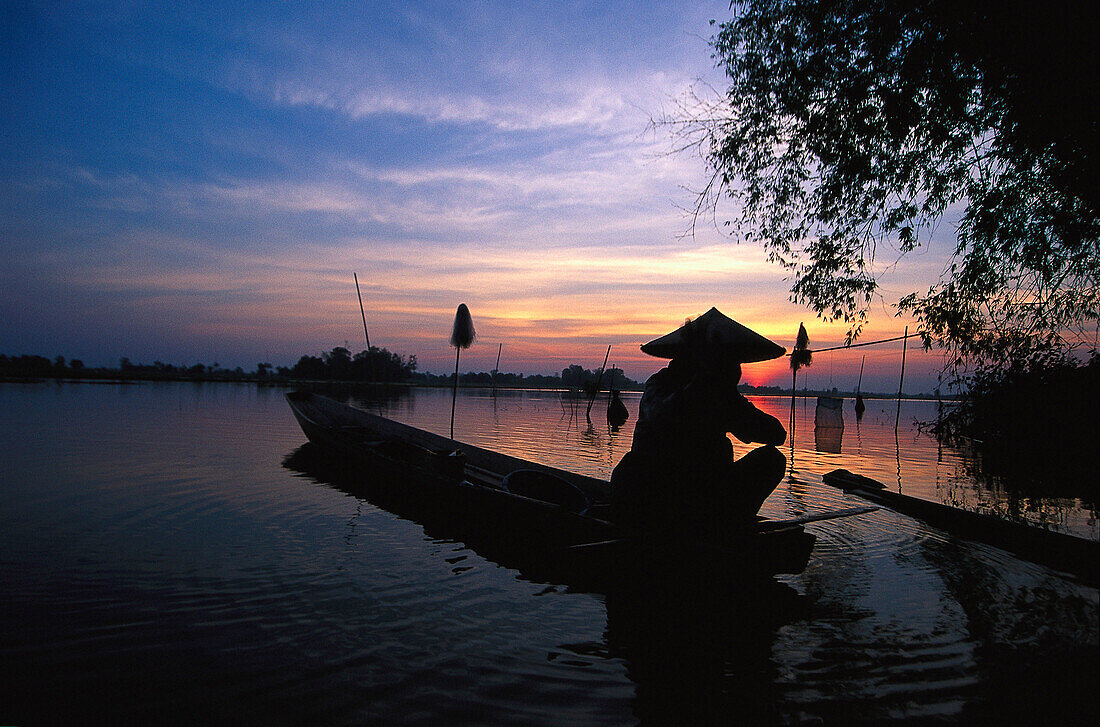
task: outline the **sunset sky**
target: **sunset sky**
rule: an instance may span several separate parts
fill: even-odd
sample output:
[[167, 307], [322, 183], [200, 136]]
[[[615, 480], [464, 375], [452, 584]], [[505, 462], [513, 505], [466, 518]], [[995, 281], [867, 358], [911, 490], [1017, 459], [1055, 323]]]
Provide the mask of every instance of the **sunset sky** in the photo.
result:
[[[641, 380], [664, 364], [641, 354], [637, 346], [714, 307], [790, 349], [801, 320], [816, 348], [840, 344], [844, 330], [787, 301], [789, 283], [758, 248], [724, 236], [708, 217], [691, 232], [690, 209], [707, 173], [698, 156], [674, 152], [666, 131], [649, 129], [649, 120], [671, 111], [690, 88], [725, 88], [708, 46], [712, 20], [729, 18], [728, 0], [715, 2], [425, 3], [3, 3], [2, 216], [0, 223], [0, 353], [76, 356], [89, 365], [116, 365], [122, 355], [136, 362], [213, 363], [252, 370], [260, 360], [284, 365], [345, 343], [355, 352], [365, 347], [352, 273], [359, 275], [372, 344], [419, 357], [420, 369], [445, 374], [454, 363], [447, 341], [457, 303], [469, 304], [480, 339], [463, 357], [463, 370], [491, 370], [503, 342], [502, 370], [550, 374], [573, 362], [596, 369], [610, 343], [613, 362]], [[865, 354], [864, 390], [896, 391], [902, 350], [897, 344], [821, 356], [799, 378], [809, 386], [852, 388]], [[864, 339], [895, 337], [909, 321], [895, 318], [889, 305], [905, 292], [926, 287], [945, 263], [942, 244], [891, 271], [891, 254], [881, 256], [883, 290]], [[910, 343], [905, 391], [931, 391], [940, 359]], [[745, 366], [745, 382], [787, 384], [786, 361]], [[950, 241], [952, 225], [946, 221], [934, 239]]]

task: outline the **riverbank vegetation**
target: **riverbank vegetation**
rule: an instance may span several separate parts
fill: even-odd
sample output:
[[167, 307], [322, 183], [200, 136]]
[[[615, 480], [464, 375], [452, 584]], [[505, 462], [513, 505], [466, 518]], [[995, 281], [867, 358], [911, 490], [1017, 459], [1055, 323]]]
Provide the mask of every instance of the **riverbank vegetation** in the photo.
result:
[[[292, 384], [303, 382], [385, 383], [439, 387], [453, 385], [454, 374], [436, 374], [417, 371], [417, 357], [393, 353], [384, 348], [372, 347], [369, 356], [365, 350], [353, 355], [347, 348], [338, 347], [317, 356], [304, 355], [291, 367], [260, 363], [250, 372], [238, 367], [231, 369], [214, 364], [173, 365], [157, 361], [151, 364], [135, 364], [128, 358], [122, 358], [118, 367], [86, 367], [81, 360], [58, 356], [53, 359], [38, 355], [0, 355], [0, 379], [17, 380], [55, 379], [62, 380], [143, 381], [214, 381]], [[573, 364], [556, 374], [545, 375], [501, 372], [464, 372], [460, 374], [460, 385], [464, 387], [492, 387], [519, 389], [578, 389], [590, 393], [599, 381], [599, 391], [607, 391], [613, 380], [616, 390], [641, 392], [645, 384], [631, 379], [620, 368], [613, 367], [602, 373]], [[791, 396], [791, 388], [776, 386], [754, 386], [742, 383], [738, 387], [740, 393], [763, 396]], [[836, 397], [854, 397], [854, 392], [833, 389], [798, 389], [799, 397], [831, 396]], [[865, 399], [893, 399], [897, 394], [862, 392]], [[905, 397], [921, 399], [942, 398], [937, 394], [922, 393]]]
[[[231, 369], [215, 363], [209, 365], [201, 363], [178, 365], [156, 361], [151, 364], [134, 363], [127, 357], [121, 358], [118, 367], [88, 367], [80, 360], [57, 356], [52, 359], [39, 355], [0, 355], [0, 378], [20, 380], [41, 379], [152, 381], [245, 381], [265, 383], [292, 383], [309, 381], [405, 384], [427, 386], [450, 386], [455, 378], [453, 374], [435, 374], [417, 371], [417, 356], [399, 354], [377, 347], [355, 353], [344, 347], [336, 347], [319, 355], [304, 355], [292, 366], [276, 366], [266, 362], [259, 363], [249, 372], [238, 366]], [[643, 385], [626, 377], [621, 369], [609, 369], [602, 373], [573, 364], [555, 375], [531, 375], [493, 371], [460, 373], [461, 386], [497, 386], [503, 388], [592, 388], [599, 382], [599, 389], [606, 390], [614, 378], [615, 388], [622, 390], [641, 390]]]
[[1094, 472], [1095, 465], [1092, 453], [1100, 439], [1100, 354], [1094, 353], [1089, 362], [1082, 364], [1073, 360], [1056, 360], [1017, 369], [1004, 374], [973, 377], [972, 389], [956, 406], [946, 410], [934, 427], [935, 433], [947, 441], [960, 444], [969, 439], [982, 456], [983, 469], [989, 473], [1043, 481], [1074, 480], [1072, 489], [1080, 494], [1095, 497], [1100, 491]]

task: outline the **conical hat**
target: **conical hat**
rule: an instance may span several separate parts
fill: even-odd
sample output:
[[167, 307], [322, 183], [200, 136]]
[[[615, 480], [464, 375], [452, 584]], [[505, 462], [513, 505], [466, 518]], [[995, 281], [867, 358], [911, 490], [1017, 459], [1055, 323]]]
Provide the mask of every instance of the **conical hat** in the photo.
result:
[[741, 363], [759, 362], [780, 357], [786, 353], [785, 349], [726, 316], [715, 308], [711, 308], [708, 312], [685, 324], [676, 330], [641, 346], [644, 353], [660, 358], [674, 358], [692, 350], [703, 353], [708, 350], [719, 351]]

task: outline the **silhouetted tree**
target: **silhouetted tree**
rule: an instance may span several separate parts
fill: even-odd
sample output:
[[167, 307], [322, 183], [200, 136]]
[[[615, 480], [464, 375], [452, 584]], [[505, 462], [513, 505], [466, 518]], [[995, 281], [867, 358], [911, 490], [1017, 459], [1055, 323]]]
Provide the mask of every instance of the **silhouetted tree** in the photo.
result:
[[327, 369], [326, 378], [337, 380], [349, 380], [351, 372], [351, 353], [346, 347], [335, 347], [330, 352], [323, 354], [324, 363]]
[[715, 207], [728, 194], [738, 205], [730, 224], [735, 235], [764, 245], [771, 259], [793, 272], [792, 300], [809, 306], [825, 319], [849, 322], [849, 340], [859, 335], [880, 282], [874, 262], [886, 253], [891, 263], [929, 241], [930, 231], [951, 209], [962, 207], [953, 257], [942, 278], [926, 291], [903, 296], [896, 304], [919, 318], [928, 345], [934, 340], [952, 351], [958, 363], [989, 369], [1021, 366], [1076, 346], [1100, 309], [1097, 282], [1100, 257], [1100, 147], [1095, 108], [1099, 79], [1092, 6], [1067, 0], [1039, 3], [974, 0], [903, 0], [875, 3], [812, 0], [752, 0], [737, 2], [734, 20], [721, 24], [713, 43], [716, 60], [729, 76], [729, 90], [717, 101], [695, 98], [670, 123], [685, 147], [697, 147], [711, 167], [712, 177], [699, 199], [699, 212]]
[[296, 364], [292, 367], [291, 372], [292, 377], [299, 379], [316, 380], [327, 378], [325, 362], [320, 358], [313, 356], [303, 355]]
[[293, 378], [313, 380], [368, 381], [373, 376], [375, 380], [383, 382], [405, 382], [411, 377], [417, 366], [416, 356], [405, 357], [382, 348], [372, 346], [369, 352], [363, 351], [352, 356], [349, 350], [343, 347], [337, 347], [319, 357], [304, 355], [285, 375]]
[[417, 367], [417, 360], [415, 355], [406, 358], [383, 348], [373, 346], [367, 351], [362, 351], [354, 355], [352, 366], [352, 380], [369, 380], [373, 377], [376, 381], [387, 382], [399, 382], [408, 380]]
[[32, 377], [48, 377], [56, 372], [51, 361], [45, 357], [34, 355], [9, 356], [0, 357], [0, 374], [17, 378]]

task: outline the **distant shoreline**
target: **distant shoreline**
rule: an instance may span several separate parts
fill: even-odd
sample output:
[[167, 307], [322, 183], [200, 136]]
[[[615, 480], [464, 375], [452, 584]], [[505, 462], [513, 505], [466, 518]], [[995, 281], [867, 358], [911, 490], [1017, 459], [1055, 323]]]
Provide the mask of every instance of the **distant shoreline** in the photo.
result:
[[[151, 364], [136, 364], [124, 356], [117, 367], [86, 367], [80, 359], [67, 360], [62, 355], [51, 359], [38, 355], [0, 356], [0, 381], [47, 380], [130, 383], [144, 381], [225, 382], [288, 386], [413, 386], [429, 388], [451, 388], [454, 384], [454, 374], [436, 374], [417, 370], [416, 356], [405, 356], [377, 347], [354, 354], [346, 348], [338, 347], [317, 357], [305, 355], [291, 368], [260, 362], [253, 371], [245, 371], [242, 367], [226, 368], [217, 364], [175, 365], [158, 361]], [[613, 386], [618, 391], [644, 391], [645, 383], [632, 380], [619, 368], [592, 371], [574, 363], [555, 374], [544, 375], [489, 371], [459, 373], [459, 386], [463, 388], [495, 388], [501, 390], [545, 390], [582, 391], [587, 397], [597, 390], [606, 391]], [[737, 388], [742, 394], [792, 397], [792, 390], [781, 386], [755, 386], [743, 383]], [[855, 398], [856, 392], [833, 388], [797, 390], [796, 397], [832, 397]], [[957, 396], [922, 392], [900, 394], [900, 398], [927, 400], [955, 400]], [[861, 392], [864, 399], [898, 399], [899, 393]]]
[[[232, 377], [140, 376], [99, 376], [0, 376], [0, 383], [41, 383], [104, 384], [127, 385], [148, 383], [241, 384], [253, 384], [263, 387], [298, 388], [340, 388], [363, 389], [380, 387], [398, 388], [449, 389], [451, 384], [410, 381], [400, 382], [371, 382], [351, 380], [320, 380], [279, 378], [274, 376], [264, 379], [246, 376], [241, 378]], [[751, 396], [791, 397], [791, 389], [738, 385], [739, 393]], [[496, 391], [540, 391], [570, 393], [582, 393], [579, 388], [557, 385], [533, 386], [496, 386]], [[832, 390], [799, 390], [794, 397], [798, 399], [825, 397], [854, 399], [857, 393]], [[900, 398], [906, 400], [935, 401], [954, 401], [959, 397], [952, 395], [937, 395], [933, 393], [903, 393]], [[898, 400], [898, 393], [860, 392], [865, 400]], [[489, 390], [494, 387], [481, 383], [461, 383], [459, 388]], [[642, 388], [617, 388], [622, 393], [642, 393]], [[600, 388], [600, 394], [607, 394], [606, 386]]]

